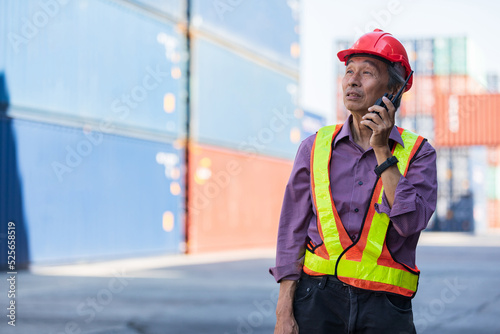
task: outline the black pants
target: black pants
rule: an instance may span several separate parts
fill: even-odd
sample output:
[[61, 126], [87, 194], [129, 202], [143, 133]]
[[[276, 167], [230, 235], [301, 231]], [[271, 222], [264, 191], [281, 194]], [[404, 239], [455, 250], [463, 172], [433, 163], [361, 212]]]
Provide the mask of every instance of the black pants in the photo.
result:
[[333, 276], [314, 277], [303, 274], [297, 285], [294, 302], [294, 314], [299, 327], [299, 334], [329, 334], [340, 333], [373, 334], [377, 333], [384, 334], [416, 334], [413, 319], [413, 314], [410, 298], [397, 295], [362, 290], [344, 284]]

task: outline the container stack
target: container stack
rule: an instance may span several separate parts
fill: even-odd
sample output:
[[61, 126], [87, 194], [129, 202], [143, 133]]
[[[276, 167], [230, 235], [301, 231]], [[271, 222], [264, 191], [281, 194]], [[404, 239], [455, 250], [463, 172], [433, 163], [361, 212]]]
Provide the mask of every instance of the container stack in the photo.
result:
[[[0, 3], [2, 41], [0, 45], [1, 131], [0, 226], [3, 239], [9, 221], [14, 222], [17, 230], [18, 264], [87, 261], [115, 257], [184, 252], [184, 187], [185, 159], [182, 144], [185, 139], [187, 54], [185, 33], [186, 19], [184, 1], [157, 2], [153, 1], [9, 1]], [[7, 255], [6, 244], [2, 238], [0, 251]]]
[[298, 1], [230, 1], [217, 5], [213, 1], [194, 0], [191, 7], [190, 34], [191, 38], [190, 131], [188, 180], [188, 251], [192, 253], [243, 248], [268, 247], [275, 245], [280, 209], [285, 187], [292, 165], [292, 160], [304, 133], [302, 125], [307, 116], [297, 105], [298, 93], [298, 58], [300, 53], [298, 36]]
[[[482, 68], [481, 54], [472, 42], [466, 37], [410, 39], [402, 41], [407, 51], [414, 74], [412, 90], [403, 95], [402, 104], [396, 115], [396, 124], [418, 133], [427, 138], [437, 150], [438, 158], [438, 206], [428, 229], [444, 231], [464, 231], [485, 230], [496, 226], [497, 205], [490, 189], [488, 201], [485, 195], [492, 176], [496, 174], [487, 159], [488, 155], [486, 147], [499, 147], [500, 139], [495, 127], [500, 116], [500, 96], [488, 86], [485, 72]], [[341, 82], [345, 67], [341, 64], [338, 71], [337, 112], [338, 122], [343, 122], [348, 113], [343, 104]], [[336, 44], [339, 50], [349, 47], [353, 42], [340, 41]]]
[[[41, 264], [101, 260], [106, 258], [189, 252], [203, 252], [274, 246], [284, 190], [299, 143], [325, 124], [325, 118], [298, 107], [299, 55], [299, 1], [239, 1], [171, 0], [20, 1], [8, 0], [0, 3], [0, 31], [4, 37], [0, 43], [0, 251], [7, 253], [7, 228], [15, 224], [17, 269], [32, 263]], [[0, 267], [8, 265], [3, 257]]]

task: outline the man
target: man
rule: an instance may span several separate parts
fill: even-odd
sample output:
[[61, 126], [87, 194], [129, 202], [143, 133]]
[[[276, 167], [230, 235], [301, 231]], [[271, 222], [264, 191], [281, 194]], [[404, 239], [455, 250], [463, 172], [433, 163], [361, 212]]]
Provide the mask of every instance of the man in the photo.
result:
[[333, 333], [415, 333], [410, 299], [416, 294], [419, 272], [415, 262], [415, 251], [420, 233], [426, 226], [435, 209], [437, 193], [436, 168], [436, 153], [430, 144], [420, 136], [395, 126], [395, 105], [386, 97], [382, 98], [387, 108], [375, 104], [386, 92], [395, 96], [399, 89], [410, 90], [412, 79], [403, 87], [411, 72], [407, 54], [402, 44], [390, 34], [377, 29], [362, 36], [351, 48], [338, 52], [338, 58], [347, 65], [342, 83], [344, 104], [351, 114], [344, 124], [324, 127], [300, 144], [285, 193], [279, 226], [276, 265], [270, 271], [280, 285], [275, 333], [303, 333], [310, 334]]

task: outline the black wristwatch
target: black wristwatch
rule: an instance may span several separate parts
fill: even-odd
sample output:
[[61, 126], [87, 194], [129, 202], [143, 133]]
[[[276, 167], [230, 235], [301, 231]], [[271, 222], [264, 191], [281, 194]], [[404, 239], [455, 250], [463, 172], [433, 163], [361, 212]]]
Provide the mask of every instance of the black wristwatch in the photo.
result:
[[380, 165], [375, 167], [374, 171], [377, 175], [379, 178], [383, 172], [388, 168], [398, 163], [398, 159], [394, 156], [393, 156], [389, 158], [384, 162]]

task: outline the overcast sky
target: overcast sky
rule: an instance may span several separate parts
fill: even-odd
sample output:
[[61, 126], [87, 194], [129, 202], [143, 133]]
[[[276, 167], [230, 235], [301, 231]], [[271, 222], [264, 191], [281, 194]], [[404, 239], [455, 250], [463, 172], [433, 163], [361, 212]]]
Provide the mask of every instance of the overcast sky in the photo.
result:
[[500, 1], [492, 0], [372, 0], [343, 1], [337, 0], [302, 0], [301, 29], [301, 96], [302, 106], [306, 109], [326, 115], [331, 122], [335, 99], [334, 73], [337, 59], [335, 54], [340, 50], [334, 50], [336, 39], [349, 39], [353, 40], [363, 32], [378, 27], [391, 33], [399, 39], [426, 37], [447, 37], [466, 36], [471, 39], [485, 59], [481, 65], [486, 71], [500, 73], [500, 46], [499, 42], [500, 28]]

